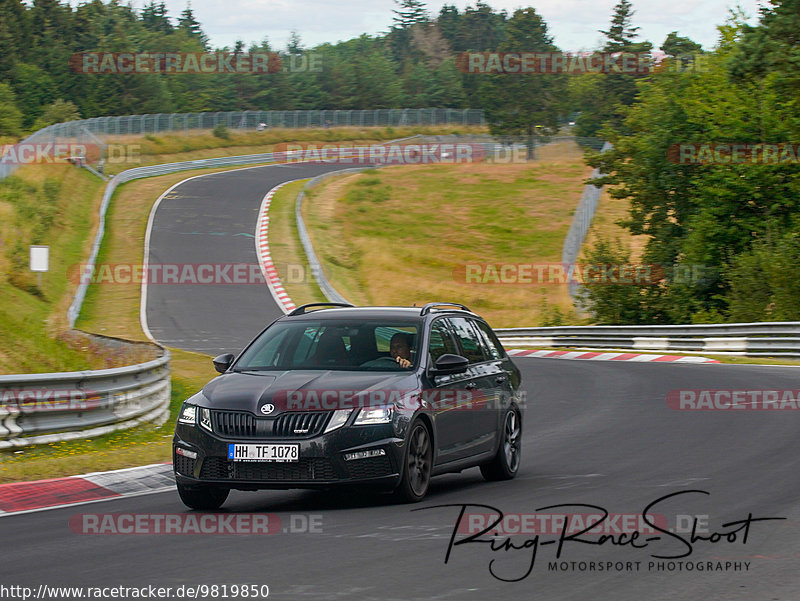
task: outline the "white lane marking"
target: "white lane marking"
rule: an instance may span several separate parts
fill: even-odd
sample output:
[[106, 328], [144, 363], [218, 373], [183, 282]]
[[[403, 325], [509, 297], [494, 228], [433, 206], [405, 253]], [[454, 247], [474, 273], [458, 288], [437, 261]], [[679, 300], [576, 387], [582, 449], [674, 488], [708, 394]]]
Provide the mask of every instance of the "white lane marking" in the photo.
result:
[[[514, 357], [528, 357], [582, 360], [594, 360], [609, 361], [629, 353], [573, 351], [563, 351], [541, 350], [535, 351], [528, 349], [507, 349], [508, 355]], [[657, 354], [634, 354], [633, 356], [622, 359], [616, 361], [651, 362], [657, 361], [661, 363], [719, 364], [717, 360], [696, 356], [661, 355]]]
[[[147, 269], [149, 262], [151, 232], [154, 221], [155, 214], [160, 204], [171, 191], [185, 183], [195, 179], [225, 174], [237, 171], [244, 171], [252, 169], [269, 168], [278, 168], [288, 164], [283, 163], [270, 164], [266, 164], [237, 168], [196, 175], [177, 182], [162, 194], [158, 198], [151, 209], [147, 225], [145, 236], [143, 264], [143, 273], [147, 274]], [[140, 305], [140, 325], [147, 338], [153, 342], [158, 343], [151, 333], [147, 320], [147, 291], [146, 278], [144, 278], [141, 286]]]

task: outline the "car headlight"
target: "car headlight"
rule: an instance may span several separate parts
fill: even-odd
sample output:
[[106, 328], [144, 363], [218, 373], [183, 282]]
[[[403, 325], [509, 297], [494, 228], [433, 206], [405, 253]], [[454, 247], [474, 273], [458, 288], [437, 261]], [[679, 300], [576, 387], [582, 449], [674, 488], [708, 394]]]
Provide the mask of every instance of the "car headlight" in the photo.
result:
[[184, 403], [177, 421], [180, 423], [193, 425], [196, 424], [197, 406], [185, 403]]
[[352, 409], [340, 410], [335, 410], [334, 413], [324, 431], [326, 433], [339, 428], [344, 425], [352, 412]]
[[353, 425], [369, 425], [389, 423], [393, 420], [393, 406], [387, 407], [362, 408]]
[[205, 408], [200, 408], [200, 418], [199, 420], [200, 426], [206, 429], [210, 432], [212, 431], [212, 427], [211, 422], [210, 413], [209, 409]]

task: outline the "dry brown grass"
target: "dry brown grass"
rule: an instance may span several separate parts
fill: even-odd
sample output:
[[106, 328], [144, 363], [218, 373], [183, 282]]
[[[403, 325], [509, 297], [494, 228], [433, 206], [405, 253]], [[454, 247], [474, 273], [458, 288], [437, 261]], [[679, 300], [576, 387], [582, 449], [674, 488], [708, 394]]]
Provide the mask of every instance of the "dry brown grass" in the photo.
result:
[[[550, 263], [560, 262], [561, 245], [589, 170], [579, 159], [567, 157], [521, 164], [474, 164], [390, 167], [371, 173], [344, 176], [323, 183], [303, 208], [316, 250], [332, 283], [345, 297], [357, 304], [388, 305], [412, 305], [437, 300], [461, 301], [488, 318], [494, 327], [537, 324], [555, 307], [570, 316], [573, 308], [565, 285], [467, 284], [456, 270], [465, 264]], [[380, 186], [392, 186], [388, 199], [382, 202], [348, 200], [348, 194], [371, 187], [358, 184], [378, 177]]]
[[628, 200], [611, 198], [607, 188], [604, 188], [594, 217], [579, 257], [579, 261], [585, 260], [585, 254], [587, 249], [592, 247], [599, 239], [612, 240], [619, 240], [624, 247], [631, 249], [631, 263], [638, 263], [641, 259], [648, 237], [643, 235], [632, 236], [628, 230], [620, 226], [617, 222], [629, 218], [630, 204]]

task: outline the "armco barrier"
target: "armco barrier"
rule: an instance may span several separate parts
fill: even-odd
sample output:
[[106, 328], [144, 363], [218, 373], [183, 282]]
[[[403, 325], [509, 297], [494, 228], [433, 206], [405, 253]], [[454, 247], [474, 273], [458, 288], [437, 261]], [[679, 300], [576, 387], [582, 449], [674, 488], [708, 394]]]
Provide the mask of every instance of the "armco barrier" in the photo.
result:
[[[106, 185], [99, 212], [99, 225], [87, 264], [67, 314], [70, 327], [73, 327], [81, 309], [104, 234], [105, 228], [105, 215], [111, 199], [118, 185], [138, 179], [163, 175], [194, 169], [249, 165], [255, 165], [292, 159], [291, 153], [267, 153], [205, 159], [162, 164], [128, 169], [114, 176]], [[368, 147], [355, 147], [351, 149], [342, 149], [342, 153], [362, 150]]]
[[159, 358], [139, 364], [110, 369], [74, 372], [10, 375], [0, 376], [0, 449], [94, 437], [148, 422], [165, 421], [169, 413], [171, 390], [168, 350], [161, 348]]
[[218, 167], [265, 163], [275, 160], [273, 153], [258, 154], [206, 159], [172, 163], [133, 168], [121, 172], [115, 176], [107, 183], [102, 200], [99, 213], [99, 225], [86, 267], [88, 271], [83, 273], [78, 288], [67, 313], [69, 325], [73, 327], [78, 316], [89, 284], [90, 279], [105, 231], [105, 215], [111, 199], [118, 185], [141, 178], [164, 175], [187, 170]]
[[[352, 110], [278, 110], [266, 111], [254, 110], [244, 111], [138, 115], [98, 117], [50, 125], [31, 134], [21, 144], [43, 144], [60, 142], [93, 143], [106, 146], [102, 140], [114, 136], [157, 134], [167, 132], [180, 132], [187, 133], [191, 130], [210, 130], [220, 125], [233, 129], [258, 129], [261, 123], [268, 128], [349, 127], [372, 127], [430, 125], [485, 125], [483, 109], [421, 108], [397, 108], [393, 109]], [[12, 174], [18, 166], [0, 161], [0, 180]]]
[[364, 167], [339, 170], [320, 175], [308, 181], [298, 195], [295, 206], [296, 223], [299, 237], [306, 255], [310, 270], [323, 294], [330, 302], [339, 303], [350, 303], [330, 283], [325, 276], [321, 265], [315, 253], [301, 214], [303, 201], [305, 197], [305, 191], [332, 176], [363, 171], [375, 167]]
[[504, 345], [518, 347], [577, 347], [606, 349], [674, 351], [689, 353], [697, 352], [753, 356], [800, 357], [800, 322], [763, 322], [755, 323], [685, 325], [606, 326], [566, 326], [523, 328], [504, 328], [495, 330]]

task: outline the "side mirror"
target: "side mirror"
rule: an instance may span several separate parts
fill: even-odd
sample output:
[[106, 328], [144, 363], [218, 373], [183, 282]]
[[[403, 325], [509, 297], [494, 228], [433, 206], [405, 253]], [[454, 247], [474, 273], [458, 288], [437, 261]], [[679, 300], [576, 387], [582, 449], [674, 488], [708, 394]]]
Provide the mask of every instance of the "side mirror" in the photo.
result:
[[213, 364], [216, 371], [223, 374], [228, 370], [234, 359], [234, 355], [230, 353], [226, 353], [218, 356], [213, 359]]
[[465, 372], [469, 364], [469, 360], [463, 356], [452, 354], [444, 354], [436, 360], [432, 374], [435, 375], [456, 374]]

